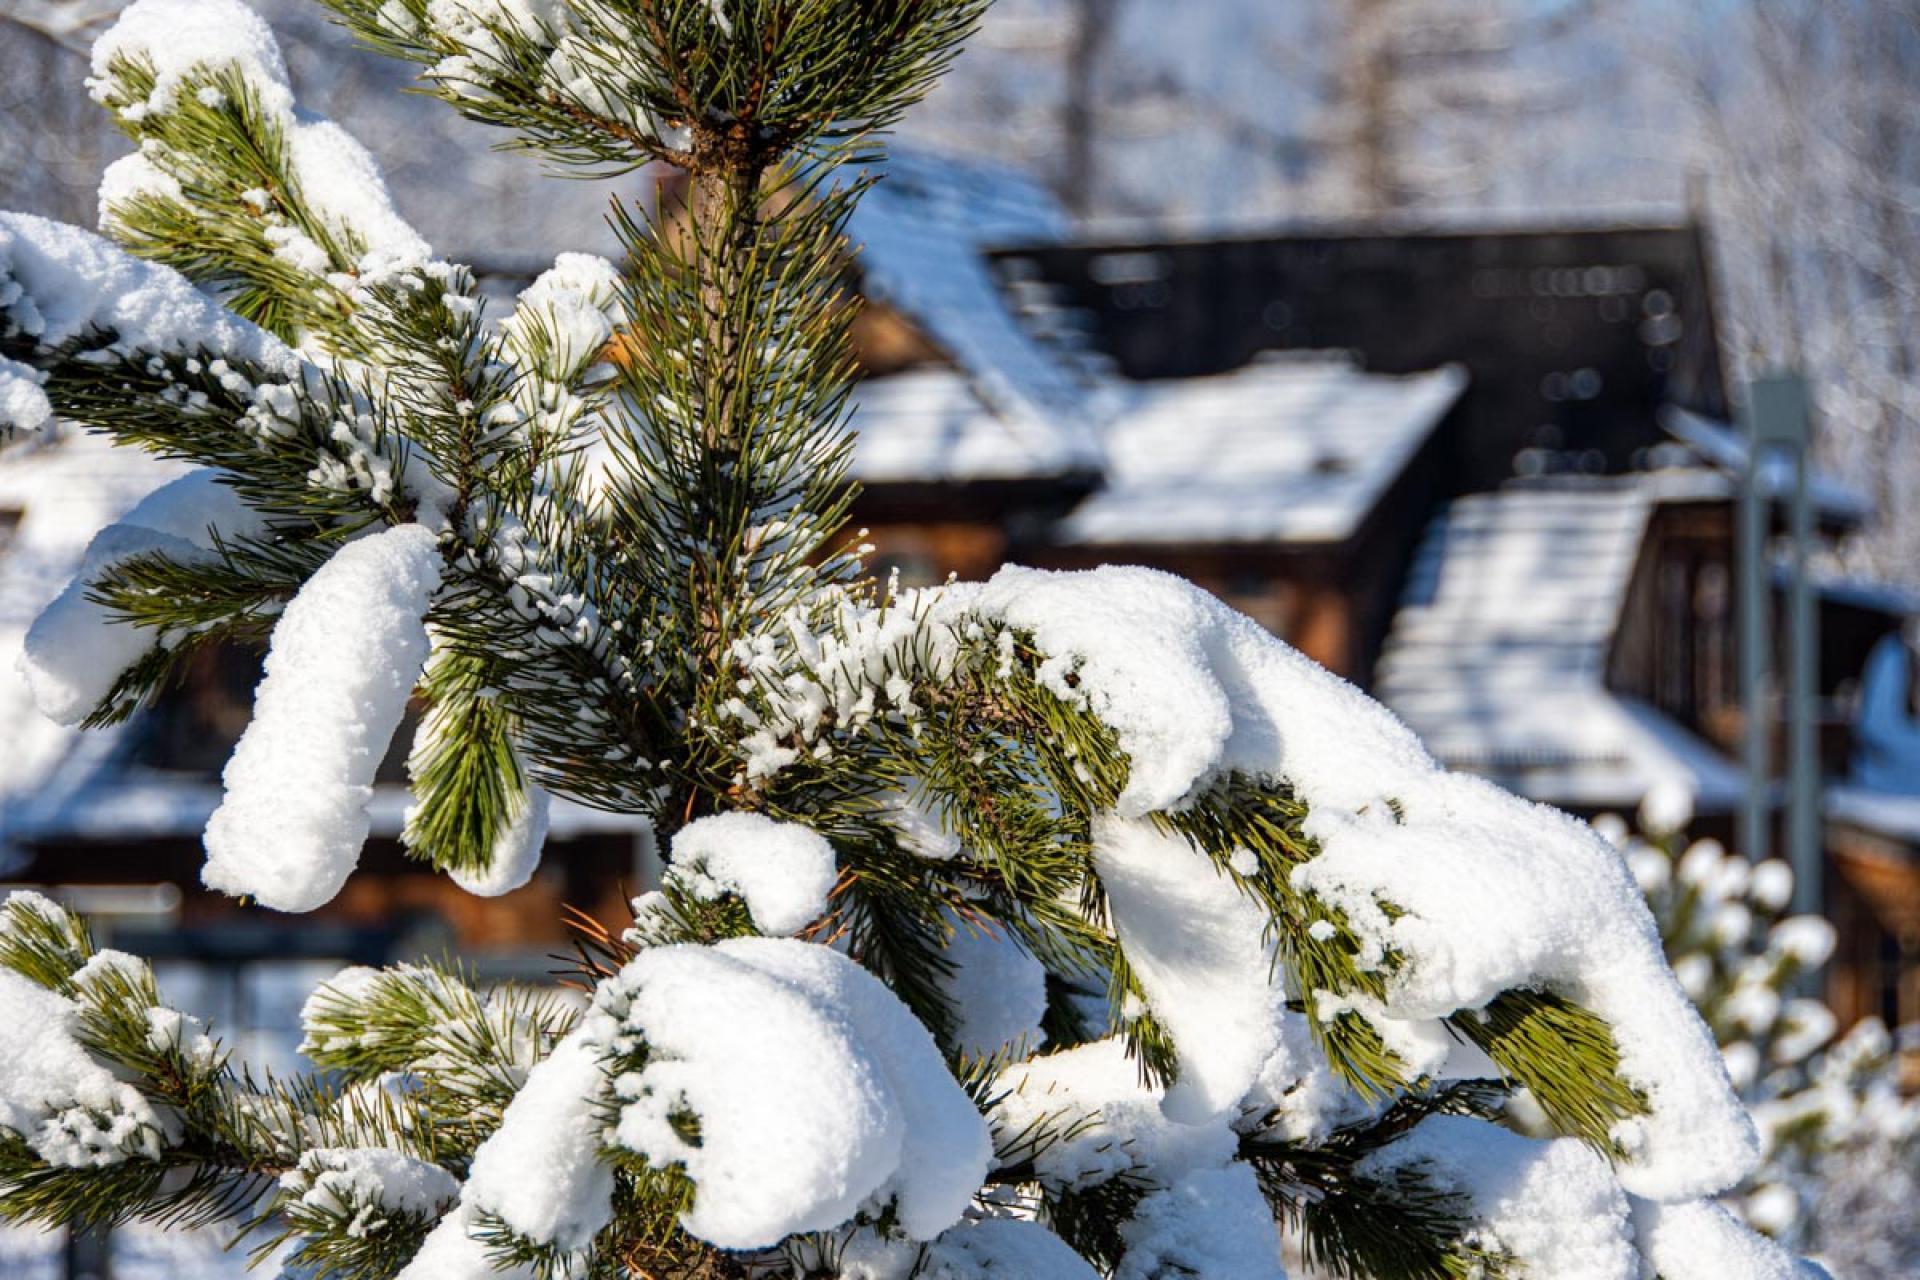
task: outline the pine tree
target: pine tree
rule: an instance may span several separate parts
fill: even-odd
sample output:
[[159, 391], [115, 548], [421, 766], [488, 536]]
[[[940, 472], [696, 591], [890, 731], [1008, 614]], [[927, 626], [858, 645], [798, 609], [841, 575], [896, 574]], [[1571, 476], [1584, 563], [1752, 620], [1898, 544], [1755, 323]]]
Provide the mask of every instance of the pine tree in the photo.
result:
[[[144, 961], [93, 947], [83, 921], [30, 893], [0, 914], [0, 1214], [20, 1223], [216, 1225], [267, 1232], [300, 1275], [431, 1280], [487, 1276], [1278, 1277], [1277, 1224], [1319, 1273], [1359, 1277], [1794, 1275], [1796, 1265], [1706, 1202], [1752, 1167], [1756, 1139], [1617, 852], [1581, 823], [1440, 770], [1386, 712], [1192, 586], [1150, 571], [1002, 572], [987, 583], [905, 594], [869, 578], [849, 536], [847, 212], [883, 168], [876, 141], [954, 58], [983, 0], [327, 0], [368, 44], [417, 64], [432, 95], [559, 165], [614, 177], [654, 163], [687, 173], [684, 209], [611, 208], [625, 263], [565, 255], [492, 327], [467, 269], [439, 260], [397, 216], [365, 152], [339, 129], [298, 112], [270, 34], [237, 0], [138, 0], [95, 48], [93, 93], [139, 147], [105, 181], [104, 239], [25, 216], [0, 220], [0, 415], [29, 431], [57, 417], [198, 466], [97, 538], [79, 578], [33, 627], [25, 669], [50, 715], [95, 725], [132, 715], [210, 644], [267, 641], [266, 671], [206, 836], [208, 886], [280, 910], [312, 910], [339, 892], [367, 835], [371, 773], [414, 695], [429, 704], [412, 745], [407, 851], [478, 893], [505, 892], [532, 874], [551, 794], [652, 821], [670, 857], [665, 886], [581, 945], [585, 1006], [550, 991], [482, 990], [455, 968], [352, 969], [318, 988], [303, 1014], [313, 1078], [259, 1079], [160, 994]], [[1534, 1141], [1493, 1123], [1510, 1088], [1525, 1087], [1559, 1138]]]

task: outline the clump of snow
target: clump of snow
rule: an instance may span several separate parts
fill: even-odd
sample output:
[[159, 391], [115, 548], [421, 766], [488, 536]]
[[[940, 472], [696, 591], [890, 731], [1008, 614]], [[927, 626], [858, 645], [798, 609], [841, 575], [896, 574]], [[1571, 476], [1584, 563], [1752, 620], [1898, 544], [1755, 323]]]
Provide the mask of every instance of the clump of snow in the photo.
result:
[[376, 768], [400, 720], [429, 650], [424, 615], [441, 570], [434, 535], [423, 526], [405, 524], [342, 546], [289, 603], [275, 628], [250, 722], [224, 772], [225, 797], [207, 824], [205, 884], [286, 911], [309, 911], [334, 897], [355, 865], [369, 829], [368, 807]]
[[1007, 1217], [983, 1217], [966, 1220], [947, 1231], [928, 1249], [913, 1274], [916, 1280], [1055, 1280], [1098, 1280], [1098, 1273], [1053, 1232], [1033, 1221]]
[[1832, 924], [1819, 916], [1797, 916], [1783, 920], [1774, 925], [1769, 934], [1769, 948], [1791, 958], [1805, 969], [1816, 969], [1825, 964], [1836, 946], [1836, 936]]
[[1740, 1223], [1727, 1208], [1707, 1200], [1665, 1204], [1636, 1199], [1632, 1203], [1632, 1223], [1642, 1253], [1651, 1270], [1664, 1277], [1713, 1277], [1728, 1280], [1826, 1280], [1826, 1272], [1815, 1264], [1795, 1258], [1784, 1249]]
[[119, 1080], [77, 1041], [79, 1010], [76, 1004], [6, 968], [0, 968], [0, 1023], [9, 1029], [0, 1039], [0, 1128], [16, 1133], [44, 1161], [58, 1167], [105, 1167], [132, 1158], [159, 1159], [165, 1129], [150, 1103], [132, 1084]]
[[115, 209], [141, 197], [155, 197], [182, 203], [185, 191], [178, 179], [159, 164], [156, 158], [160, 153], [158, 144], [150, 142], [142, 145], [141, 149], [113, 161], [104, 170], [98, 192], [103, 230], [110, 230], [116, 219]]
[[41, 371], [5, 357], [0, 357], [0, 429], [35, 431], [42, 429], [52, 418], [53, 410], [44, 390], [46, 375]]
[[[120, 355], [146, 353], [177, 356], [206, 353], [259, 366], [278, 378], [294, 378], [299, 360], [279, 339], [228, 312], [172, 268], [133, 257], [107, 241], [81, 229], [25, 214], [0, 213], [0, 333], [25, 336], [44, 349], [89, 339]], [[37, 398], [25, 388], [40, 384], [14, 363], [0, 370], [0, 407], [11, 411], [0, 426], [23, 426], [45, 421], [47, 406], [43, 391]]]
[[612, 1218], [613, 1170], [599, 1159], [607, 1083], [600, 1047], [578, 1031], [560, 1042], [549, 1056], [535, 1066], [506, 1109], [499, 1128], [484, 1141], [476, 1153], [461, 1201], [473, 1214], [494, 1216], [520, 1236], [568, 1251], [583, 1250]]
[[62, 725], [77, 725], [106, 697], [117, 679], [155, 643], [154, 632], [114, 618], [110, 611], [87, 597], [94, 581], [118, 563], [146, 553], [163, 553], [177, 561], [191, 562], [206, 558], [216, 539], [257, 536], [264, 531], [264, 523], [212, 469], [189, 472], [149, 494], [120, 520], [93, 537], [80, 568], [63, 592], [39, 614], [26, 636], [19, 666], [41, 712]]
[[[1571, 1139], [1544, 1141], [1525, 1138], [1493, 1124], [1464, 1116], [1434, 1116], [1357, 1165], [1356, 1173], [1384, 1179], [1399, 1169], [1420, 1168], [1438, 1190], [1467, 1199], [1476, 1225], [1471, 1240], [1490, 1252], [1510, 1255], [1525, 1274], [1564, 1280], [1639, 1280], [1639, 1260], [1632, 1241], [1627, 1204], [1605, 1161], [1584, 1145]], [[1687, 1271], [1676, 1274], [1703, 1276], [1716, 1273]]]
[[551, 794], [528, 779], [523, 794], [511, 817], [495, 836], [487, 866], [483, 870], [457, 866], [448, 869], [450, 877], [466, 891], [484, 897], [500, 896], [524, 886], [538, 869], [550, 825]]
[[[1247, 1119], [1267, 1135], [1293, 1142], [1323, 1139], [1335, 1129], [1373, 1118], [1387, 1103], [1385, 1098], [1370, 1101], [1357, 1094], [1333, 1069], [1315, 1043], [1307, 1017], [1289, 1011], [1282, 1020], [1280, 1042], [1260, 1073], [1246, 1099]], [[1496, 1077], [1497, 1070], [1469, 1074]]]
[[838, 875], [833, 848], [825, 838], [801, 824], [780, 822], [756, 813], [731, 812], [707, 816], [692, 822], [672, 839], [670, 876], [698, 898], [710, 901], [727, 894], [737, 894], [747, 907], [757, 930], [771, 936], [793, 936], [824, 914]]
[[[448, 867], [449, 876], [465, 890], [483, 897], [500, 896], [524, 886], [538, 869], [550, 825], [552, 795], [529, 778], [525, 763], [514, 749], [523, 788], [518, 795], [508, 797], [507, 819], [495, 834], [484, 868]], [[408, 758], [409, 777], [416, 780], [454, 727], [462, 709], [459, 702], [439, 702], [430, 706], [418, 724]], [[418, 803], [410, 805], [403, 818], [403, 831], [411, 831], [418, 815]]]
[[[1628, 1190], [1651, 1197], [1678, 1198], [1723, 1190], [1750, 1170], [1758, 1151], [1752, 1127], [1734, 1094], [1713, 1039], [1667, 966], [1650, 916], [1617, 851], [1567, 815], [1519, 800], [1478, 779], [1436, 773], [1397, 787], [1407, 817], [1403, 824], [1376, 812], [1322, 821], [1322, 854], [1294, 872], [1294, 885], [1342, 909], [1360, 934], [1409, 962], [1390, 984], [1387, 1013], [1398, 1019], [1431, 1018], [1478, 1007], [1504, 989], [1545, 984], [1599, 1015], [1614, 1029], [1624, 1077], [1646, 1093], [1650, 1115], [1621, 1123], [1614, 1136], [1629, 1154], [1619, 1173]], [[1378, 905], [1384, 900], [1406, 912], [1393, 918]]]
[[92, 80], [88, 84], [97, 100], [107, 101], [114, 86], [111, 66], [120, 58], [148, 63], [157, 76], [149, 96], [124, 108], [122, 113], [136, 122], [149, 115], [173, 111], [185, 82], [205, 69], [235, 68], [260, 97], [262, 108], [275, 115], [290, 115], [293, 108], [286, 67], [277, 43], [267, 23], [240, 0], [136, 0], [94, 44], [91, 57]]
[[954, 1049], [982, 1061], [1003, 1053], [1014, 1058], [1026, 1057], [1045, 1042], [1041, 1027], [1047, 1004], [1045, 967], [1002, 927], [992, 922], [955, 919], [953, 933], [942, 953], [954, 969], [941, 980], [956, 1016]]
[[1161, 1092], [1141, 1084], [1138, 1064], [1128, 1056], [1123, 1040], [1114, 1037], [1036, 1058], [1009, 1068], [994, 1082], [995, 1103], [990, 1116], [998, 1148], [1019, 1153], [1037, 1137], [1047, 1139], [1032, 1156], [1037, 1179], [1052, 1190], [1079, 1190], [1128, 1174], [1170, 1180], [1190, 1170], [1222, 1166], [1233, 1156], [1239, 1141], [1223, 1116], [1195, 1124], [1176, 1123], [1164, 1113]]
[[1146, 1196], [1121, 1231], [1128, 1249], [1114, 1275], [1114, 1280], [1157, 1280], [1169, 1276], [1233, 1277], [1237, 1280], [1285, 1280], [1272, 1213], [1260, 1190], [1252, 1167], [1236, 1162], [1223, 1167], [1193, 1171], [1168, 1188]]
[[402, 1214], [417, 1218], [436, 1218], [456, 1201], [461, 1189], [452, 1175], [437, 1165], [399, 1151], [380, 1148], [313, 1148], [302, 1153], [296, 1167], [281, 1177], [282, 1192], [306, 1208], [327, 1214], [350, 1215], [349, 1235], [360, 1237], [379, 1230], [386, 1224], [385, 1214]]
[[508, 351], [529, 367], [537, 366], [551, 378], [567, 381], [598, 360], [613, 334], [617, 315], [618, 268], [604, 258], [584, 253], [563, 253], [519, 295], [514, 312], [499, 328]]
[[1657, 836], [1667, 836], [1684, 830], [1692, 821], [1694, 814], [1694, 796], [1685, 783], [1672, 779], [1662, 779], [1643, 798], [1638, 813], [1641, 830]]
[[[623, 1055], [645, 1047], [645, 1065], [614, 1080], [620, 1108], [613, 1140], [660, 1167], [682, 1164], [696, 1185], [695, 1201], [682, 1220], [689, 1233], [726, 1249], [765, 1247], [792, 1233], [838, 1227], [863, 1206], [893, 1202], [900, 1230], [917, 1239], [931, 1239], [960, 1218], [984, 1178], [992, 1152], [985, 1123], [948, 1071], [930, 1034], [880, 981], [837, 951], [789, 939], [745, 938], [710, 946], [678, 945], [648, 949], [599, 989], [587, 1028], [607, 1049]], [[696, 1118], [700, 1137], [692, 1143], [675, 1118]]]
[[363, 248], [354, 269], [363, 280], [380, 278], [396, 272], [424, 266], [432, 255], [426, 241], [396, 212], [384, 180], [372, 156], [363, 145], [335, 123], [314, 119], [295, 122], [288, 132], [288, 161], [302, 201], [337, 236], [357, 240]]
[[881, 795], [883, 819], [894, 831], [902, 849], [933, 861], [950, 861], [963, 853], [963, 842], [957, 833], [948, 830], [937, 809], [912, 790], [896, 789]]
[[115, 524], [103, 530], [90, 543], [78, 575], [36, 618], [28, 632], [17, 664], [42, 714], [63, 725], [79, 725], [104, 699], [120, 676], [155, 644], [155, 633], [116, 619], [110, 611], [87, 596], [95, 579], [118, 564], [144, 554], [162, 553], [177, 561], [194, 561], [204, 554], [191, 542], [131, 524]]
[[1174, 808], [1213, 778], [1232, 772], [1287, 779], [1320, 807], [1349, 813], [1383, 801], [1383, 785], [1400, 776], [1429, 772], [1435, 767], [1413, 733], [1372, 700], [1202, 590], [1172, 575], [1146, 569], [1107, 567], [1080, 574], [1004, 568], [964, 603], [968, 610], [1028, 633], [1050, 660], [1039, 675], [1068, 701], [1083, 703], [1115, 730], [1132, 763], [1128, 783], [1114, 807], [1123, 818]]
[[1180, 1070], [1165, 1102], [1173, 1118], [1193, 1122], [1236, 1109], [1279, 1044], [1285, 996], [1274, 980], [1274, 956], [1265, 913], [1186, 838], [1160, 832], [1150, 821], [1102, 817], [1093, 828], [1094, 866], [1108, 897], [1114, 929], [1151, 1008], [1173, 1038]]
[[496, 1265], [488, 1246], [473, 1234], [484, 1225], [463, 1202], [444, 1217], [427, 1236], [418, 1252], [396, 1276], [394, 1280], [541, 1280], [531, 1264]]

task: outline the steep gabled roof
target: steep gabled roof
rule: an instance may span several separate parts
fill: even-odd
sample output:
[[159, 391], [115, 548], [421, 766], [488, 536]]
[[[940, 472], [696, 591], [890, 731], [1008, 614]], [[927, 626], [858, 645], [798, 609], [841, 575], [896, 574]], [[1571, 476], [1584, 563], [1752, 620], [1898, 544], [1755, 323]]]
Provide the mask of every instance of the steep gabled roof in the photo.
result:
[[[880, 179], [858, 205], [849, 225], [866, 296], [900, 311], [948, 356], [979, 404], [1013, 440], [1007, 453], [1025, 458], [1034, 476], [1097, 471], [1101, 456], [1093, 422], [1101, 385], [1035, 334], [1011, 308], [986, 252], [1002, 245], [1050, 243], [1066, 235], [1069, 223], [1058, 203], [1038, 184], [1007, 169], [896, 146], [887, 156]], [[889, 393], [882, 377], [870, 399], [870, 415], [859, 424], [876, 435], [896, 425], [881, 415], [890, 408], [905, 408], [909, 418], [898, 429], [913, 433], [930, 384], [924, 379]], [[933, 473], [915, 479], [941, 479], [937, 464]], [[856, 468], [864, 479], [870, 477], [862, 461]]]
[[1605, 687], [1606, 659], [1661, 482], [1658, 477], [1627, 476], [1566, 487], [1515, 488], [1458, 499], [1436, 519], [1417, 554], [1405, 596], [1377, 668], [1376, 695], [1399, 714], [1445, 765], [1482, 774], [1529, 798], [1577, 808], [1633, 806], [1661, 780], [1688, 783], [1702, 812], [1725, 811], [1737, 803], [1743, 786], [1738, 768], [1662, 713]]

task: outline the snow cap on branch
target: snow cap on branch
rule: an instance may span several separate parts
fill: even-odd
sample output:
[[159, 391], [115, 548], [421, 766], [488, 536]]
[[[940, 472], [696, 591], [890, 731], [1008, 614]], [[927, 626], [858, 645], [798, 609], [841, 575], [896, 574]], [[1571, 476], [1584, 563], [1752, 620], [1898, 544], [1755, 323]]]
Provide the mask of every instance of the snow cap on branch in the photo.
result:
[[[90, 87], [98, 100], [115, 108], [136, 133], [155, 119], [179, 108], [182, 88], [226, 71], [243, 80], [268, 125], [285, 139], [285, 159], [292, 191], [256, 193], [254, 215], [268, 217], [267, 233], [282, 260], [350, 290], [356, 282], [426, 265], [432, 255], [429, 246], [396, 211], [378, 167], [365, 147], [335, 123], [297, 112], [284, 60], [270, 27], [240, 0], [136, 0], [94, 44]], [[149, 158], [111, 177], [102, 190], [103, 217], [113, 219], [111, 195], [168, 194], [174, 184], [164, 165]], [[356, 260], [336, 263], [308, 234], [273, 208], [282, 200], [300, 201], [309, 215], [345, 245], [357, 246]], [[114, 70], [120, 61], [150, 65], [156, 76], [145, 97], [130, 102]], [[200, 105], [217, 106], [219, 90], [204, 84], [194, 95]]]
[[[986, 1174], [991, 1148], [985, 1123], [949, 1072], [931, 1035], [880, 981], [836, 950], [788, 939], [742, 938], [709, 946], [675, 945], [646, 950], [599, 990], [588, 1030], [617, 1056], [644, 1048], [645, 1065], [614, 1079], [620, 1110], [613, 1140], [659, 1166], [682, 1165], [696, 1186], [694, 1204], [682, 1219], [687, 1232], [725, 1249], [768, 1247], [791, 1233], [837, 1228], [864, 1206], [893, 1202], [900, 1229], [915, 1239], [930, 1240], [961, 1217]], [[697, 1118], [700, 1140], [690, 1143], [676, 1117]]]
[[474, 1214], [495, 1216], [517, 1235], [567, 1251], [583, 1250], [612, 1217], [613, 1171], [599, 1160], [607, 1084], [599, 1046], [577, 1031], [534, 1067], [506, 1110], [499, 1128], [477, 1149], [462, 1200]]
[[207, 826], [205, 884], [286, 911], [309, 911], [334, 897], [356, 864], [371, 823], [367, 811], [374, 773], [400, 721], [429, 649], [424, 614], [441, 575], [435, 535], [421, 525], [402, 525], [345, 545], [300, 590], [276, 625], [250, 722], [224, 772], [226, 795]]
[[756, 929], [769, 936], [793, 936], [824, 914], [837, 877], [834, 850], [825, 838], [801, 824], [781, 822], [756, 813], [732, 812], [709, 815], [690, 823], [673, 838], [670, 876], [693, 895], [706, 901], [735, 893], [745, 902]]
[[189, 473], [156, 489], [117, 522], [95, 535], [74, 578], [34, 621], [27, 634], [18, 664], [41, 712], [60, 724], [78, 724], [105, 699], [121, 675], [155, 643], [155, 632], [114, 618], [110, 610], [87, 596], [98, 576], [130, 558], [157, 551], [183, 563], [207, 558], [215, 544], [214, 534], [223, 539], [258, 536], [265, 524], [211, 468]]
[[[119, 355], [205, 355], [250, 363], [286, 380], [296, 377], [300, 363], [292, 352], [271, 334], [231, 314], [172, 268], [138, 259], [98, 236], [78, 228], [26, 214], [0, 213], [0, 336], [23, 336], [41, 350], [89, 340]], [[0, 361], [0, 427], [37, 428], [52, 416], [39, 374], [16, 361]]]
[[1664, 1277], [1727, 1277], [1731, 1280], [1829, 1280], [1825, 1269], [1796, 1257], [1743, 1224], [1724, 1206], [1705, 1200], [1666, 1204], [1635, 1199], [1632, 1203], [1632, 1224], [1642, 1253], [1651, 1270]]
[[148, 97], [124, 110], [135, 120], [172, 109], [185, 82], [198, 71], [231, 67], [237, 70], [260, 97], [262, 107], [274, 115], [290, 115], [294, 107], [286, 66], [271, 28], [253, 9], [237, 0], [137, 0], [95, 41], [91, 54], [92, 80], [88, 83], [97, 99], [105, 100], [115, 60], [146, 61], [155, 73], [154, 87]]
[[0, 1129], [18, 1134], [46, 1163], [58, 1167], [103, 1167], [136, 1157], [158, 1159], [163, 1130], [159, 1116], [137, 1088], [117, 1078], [76, 1040], [80, 1010], [75, 1003], [6, 968], [0, 966], [0, 1025], [8, 1030], [0, 1039]]
[[[1439, 1191], [1468, 1198], [1476, 1224], [1476, 1242], [1486, 1251], [1511, 1257], [1526, 1275], [1566, 1280], [1639, 1280], [1639, 1259], [1632, 1245], [1627, 1202], [1603, 1159], [1575, 1139], [1533, 1140], [1474, 1117], [1440, 1115], [1423, 1120], [1411, 1133], [1364, 1159], [1356, 1172], [1385, 1178], [1400, 1169], [1418, 1168]], [[1690, 1275], [1726, 1274], [1703, 1271], [1675, 1273]]]
[[1165, 1099], [1169, 1115], [1191, 1123], [1236, 1110], [1280, 1042], [1285, 995], [1274, 979], [1275, 961], [1265, 913], [1183, 837], [1163, 833], [1147, 821], [1102, 817], [1093, 824], [1095, 868], [1108, 897], [1114, 927], [1148, 1003], [1172, 1036], [1180, 1064], [1179, 1076]]

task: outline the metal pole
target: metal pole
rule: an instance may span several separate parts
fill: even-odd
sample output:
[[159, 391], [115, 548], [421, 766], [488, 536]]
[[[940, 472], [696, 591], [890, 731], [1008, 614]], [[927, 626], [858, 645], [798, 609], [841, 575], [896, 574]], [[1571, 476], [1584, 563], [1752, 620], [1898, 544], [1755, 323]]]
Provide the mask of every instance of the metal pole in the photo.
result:
[[1756, 863], [1769, 855], [1771, 768], [1769, 742], [1771, 728], [1768, 701], [1769, 644], [1768, 639], [1769, 592], [1764, 560], [1770, 510], [1762, 479], [1765, 450], [1757, 432], [1757, 384], [1750, 388], [1748, 404], [1747, 457], [1738, 514], [1737, 570], [1740, 619], [1739, 642], [1739, 675], [1743, 717], [1746, 790], [1737, 835], [1740, 852]]
[[[1824, 865], [1821, 812], [1821, 773], [1817, 739], [1818, 683], [1818, 631], [1808, 562], [1815, 535], [1809, 480], [1811, 464], [1810, 416], [1803, 413], [1791, 516], [1792, 576], [1790, 587], [1790, 635], [1792, 650], [1789, 693], [1789, 803], [1787, 845], [1794, 876], [1793, 910], [1797, 913], [1818, 913], [1822, 910]], [[1803, 389], [1801, 403], [1803, 411], [1806, 403]]]
[[[1749, 485], [1757, 486], [1771, 450], [1792, 459], [1795, 479], [1790, 504], [1790, 577], [1788, 585], [1789, 646], [1785, 714], [1787, 723], [1788, 803], [1785, 850], [1795, 873], [1794, 911], [1813, 912], [1820, 910], [1823, 868], [1820, 810], [1820, 770], [1816, 732], [1818, 700], [1818, 637], [1809, 562], [1816, 535], [1810, 491], [1812, 413], [1808, 385], [1798, 374], [1784, 373], [1756, 380], [1749, 388], [1750, 440]], [[1760, 575], [1764, 593], [1764, 565], [1748, 571]]]

